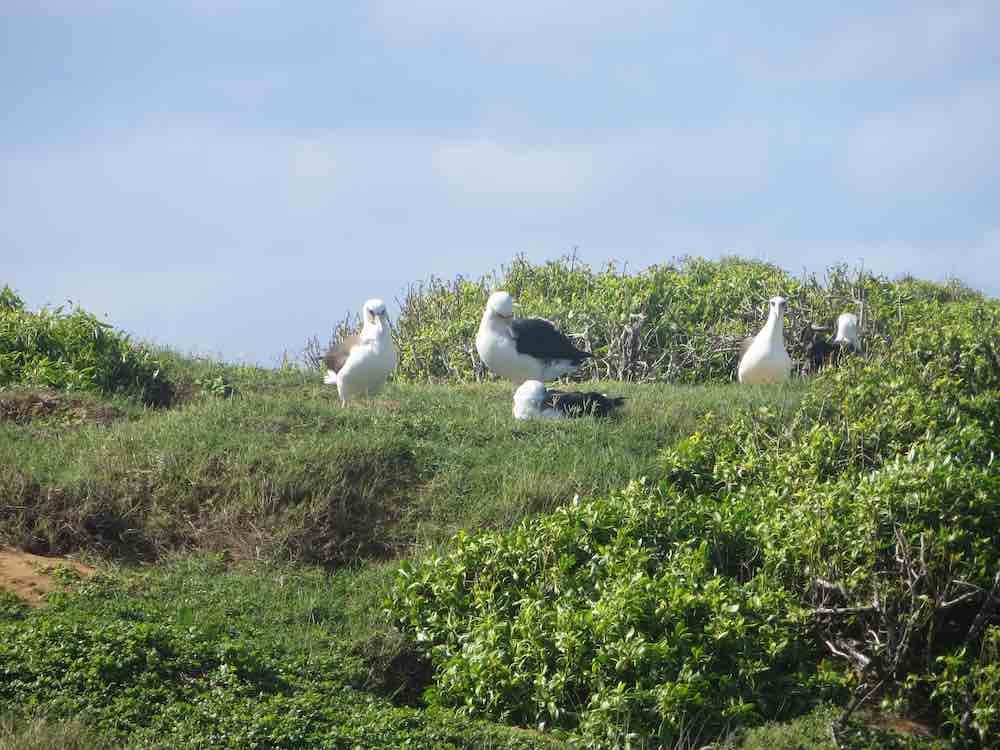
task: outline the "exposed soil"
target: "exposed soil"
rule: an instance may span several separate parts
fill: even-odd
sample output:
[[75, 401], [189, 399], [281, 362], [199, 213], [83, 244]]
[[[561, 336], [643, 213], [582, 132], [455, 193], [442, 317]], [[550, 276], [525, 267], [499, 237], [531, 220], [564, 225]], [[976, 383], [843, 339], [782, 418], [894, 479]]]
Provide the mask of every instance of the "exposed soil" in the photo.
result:
[[93, 568], [76, 561], [61, 557], [44, 557], [29, 553], [8, 549], [0, 549], [0, 589], [11, 591], [30, 606], [39, 607], [45, 605], [44, 595], [49, 592], [64, 589], [63, 585], [51, 573], [59, 567], [68, 567], [84, 578], [95, 572]]
[[863, 708], [858, 710], [855, 718], [860, 722], [870, 727], [908, 737], [927, 739], [936, 737], [937, 733], [933, 727], [933, 719], [929, 718], [922, 720], [918, 717], [908, 718], [887, 714], [876, 708]]
[[17, 390], [0, 394], [0, 421], [10, 421], [21, 424], [26, 424], [33, 421], [55, 418], [71, 422], [95, 422], [101, 424], [109, 424], [123, 417], [123, 413], [114, 407], [81, 397], [68, 395], [45, 389]]

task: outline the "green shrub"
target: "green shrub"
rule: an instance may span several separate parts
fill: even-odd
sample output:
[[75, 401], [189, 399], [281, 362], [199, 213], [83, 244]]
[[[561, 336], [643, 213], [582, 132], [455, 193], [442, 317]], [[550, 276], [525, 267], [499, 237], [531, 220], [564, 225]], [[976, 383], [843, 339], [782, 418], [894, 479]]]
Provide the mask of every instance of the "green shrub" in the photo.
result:
[[448, 552], [403, 568], [389, 606], [402, 629], [434, 660], [436, 701], [509, 721], [554, 723], [581, 732], [598, 747], [624, 744], [629, 732], [671, 743], [695, 730], [703, 735], [792, 713], [820, 695], [880, 699], [890, 710], [933, 715], [958, 741], [994, 745], [1000, 731], [996, 629], [1000, 607], [1000, 465], [993, 459], [1000, 450], [1000, 310], [991, 302], [960, 296], [954, 299], [917, 298], [886, 338], [873, 343], [870, 356], [820, 374], [790, 420], [765, 407], [724, 418], [707, 416], [700, 430], [663, 452], [660, 484], [582, 503], [527, 522], [511, 533], [457, 536]]
[[435, 665], [435, 702], [517, 724], [558, 726], [579, 731], [600, 748], [642, 737], [670, 745], [686, 733], [714, 737], [727, 723], [782, 716], [801, 708], [818, 685], [814, 667], [818, 654], [795, 612], [790, 594], [735, 562], [748, 556], [748, 541], [735, 532], [746, 527], [746, 507], [663, 501], [657, 493], [636, 482], [619, 495], [565, 506], [550, 515], [527, 520], [510, 534], [458, 535], [449, 553], [402, 567], [390, 606], [399, 623], [427, 652]]
[[103, 576], [83, 583], [77, 593], [54, 596], [50, 606], [13, 620], [0, 619], [0, 702], [6, 717], [0, 724], [0, 748], [9, 733], [12, 747], [90, 747], [87, 738], [101, 737], [94, 747], [229, 748], [247, 750], [315, 748], [413, 748], [417, 750], [456, 750], [467, 747], [489, 747], [522, 750], [563, 747], [562, 743], [467, 719], [448, 711], [425, 711], [396, 707], [383, 698], [357, 691], [348, 682], [356, 668], [338, 640], [312, 623], [310, 639], [296, 640], [287, 631], [309, 627], [301, 618], [322, 616], [300, 600], [266, 615], [247, 608], [254, 602], [276, 601], [275, 593], [282, 590], [286, 599], [308, 592], [291, 578], [263, 582], [268, 591], [258, 598], [252, 580], [238, 589], [243, 595], [220, 604], [211, 600], [211, 594], [233, 594], [224, 587], [201, 592], [225, 574], [210, 566], [165, 584], [154, 574], [137, 575], [132, 581]]
[[16, 619], [24, 616], [28, 608], [27, 604], [13, 592], [5, 589], [0, 589], [0, 620], [5, 619]]
[[132, 343], [127, 336], [78, 307], [67, 313], [60, 307], [33, 312], [26, 310], [21, 299], [6, 285], [0, 293], [0, 387], [16, 384], [72, 389], [99, 390], [107, 393], [124, 392], [138, 394], [148, 403], [161, 404], [169, 400], [169, 389], [161, 377], [158, 364], [148, 349]]
[[[506, 288], [520, 305], [519, 315], [550, 318], [580, 346], [596, 355], [582, 367], [580, 377], [637, 381], [654, 380], [683, 383], [726, 382], [734, 378], [737, 353], [743, 338], [758, 331], [767, 315], [766, 299], [779, 293], [789, 299], [786, 340], [793, 358], [806, 359], [800, 330], [810, 322], [832, 326], [839, 313], [850, 311], [860, 314], [864, 346], [874, 349], [894, 339], [906, 326], [918, 320], [924, 306], [967, 302], [983, 303], [982, 296], [956, 283], [942, 285], [906, 278], [895, 283], [865, 271], [852, 272], [845, 266], [832, 267], [822, 281], [813, 275], [798, 279], [772, 264], [733, 258], [716, 261], [690, 257], [630, 274], [611, 265], [596, 271], [570, 257], [538, 265], [518, 257], [510, 266], [474, 281], [460, 277], [450, 282], [435, 278], [410, 287], [404, 298], [395, 336], [400, 358], [395, 377], [405, 380], [480, 381], [488, 375], [475, 350], [474, 339], [487, 297], [493, 289]], [[334, 331], [334, 339], [351, 328], [345, 321]]]

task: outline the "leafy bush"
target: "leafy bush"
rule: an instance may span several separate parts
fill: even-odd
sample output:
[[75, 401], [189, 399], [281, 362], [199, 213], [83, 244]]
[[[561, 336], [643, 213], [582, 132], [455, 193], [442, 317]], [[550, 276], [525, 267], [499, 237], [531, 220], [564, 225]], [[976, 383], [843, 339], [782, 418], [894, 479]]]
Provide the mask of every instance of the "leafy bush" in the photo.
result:
[[748, 541], [737, 533], [747, 527], [747, 507], [712, 503], [666, 502], [643, 484], [635, 483], [612, 497], [575, 503], [524, 523], [510, 534], [458, 535], [449, 553], [402, 567], [390, 605], [400, 624], [427, 652], [435, 666], [435, 701], [513, 723], [564, 727], [580, 731], [601, 748], [642, 737], [668, 744], [687, 734], [716, 736], [728, 722], [782, 716], [801, 708], [820, 684], [814, 669], [818, 653], [795, 612], [790, 594], [735, 562], [749, 556]]
[[333, 638], [310, 640], [314, 649], [281, 640], [282, 612], [267, 618], [245, 612], [245, 602], [233, 601], [211, 613], [192, 610], [196, 589], [205, 584], [198, 578], [183, 580], [183, 595], [163, 604], [163, 590], [144, 595], [141, 589], [158, 586], [154, 580], [128, 582], [100, 576], [82, 585], [79, 593], [53, 596], [50, 607], [10, 619], [0, 613], [0, 704], [14, 726], [29, 727], [29, 717], [46, 717], [49, 725], [38, 723], [19, 746], [86, 746], [86, 737], [99, 736], [108, 748], [118, 741], [131, 747], [268, 749], [275, 748], [410, 748], [429, 750], [487, 747], [533, 750], [561, 747], [561, 743], [470, 720], [446, 711], [420, 711], [392, 706], [387, 700], [355, 690], [347, 681], [354, 667]]
[[845, 664], [847, 683], [856, 686], [856, 698], [877, 694], [893, 710], [934, 711], [956, 736], [982, 743], [1000, 734], [999, 717], [983, 706], [1000, 705], [995, 650], [987, 647], [990, 632], [983, 630], [1000, 608], [1000, 548], [1000, 472], [993, 458], [1000, 449], [1000, 358], [997, 347], [1000, 315], [995, 305], [972, 300], [946, 303], [928, 299], [914, 305], [919, 314], [869, 362], [859, 361], [823, 376], [802, 403], [799, 415], [789, 424], [745, 418], [721, 431], [702, 431], [664, 457], [669, 491], [692, 497], [748, 498], [764, 511], [753, 528], [762, 549], [761, 566], [814, 611], [816, 635], [833, 657]]
[[631, 487], [621, 495], [592, 500], [525, 523], [509, 534], [459, 535], [448, 552], [403, 568], [390, 605], [401, 627], [433, 659], [437, 701], [510, 721], [555, 723], [581, 732], [598, 747], [624, 744], [630, 732], [664, 741], [785, 715], [818, 696], [853, 695], [847, 715], [862, 701], [879, 697], [888, 711], [931, 712], [956, 739], [995, 746], [1000, 733], [997, 630], [1000, 605], [1000, 468], [994, 458], [1000, 450], [1000, 311], [994, 303], [960, 295], [945, 302], [928, 296], [913, 301], [885, 339], [873, 343], [871, 355], [820, 375], [790, 420], [764, 408], [724, 419], [708, 415], [699, 431], [664, 451], [659, 485]]
[[[808, 322], [832, 324], [840, 313], [851, 310], [860, 315], [865, 346], [875, 347], [891, 340], [919, 315], [922, 305], [982, 300], [981, 296], [957, 283], [942, 285], [906, 278], [893, 283], [880, 276], [839, 266], [830, 269], [823, 280], [813, 276], [797, 279], [775, 265], [731, 257], [718, 261], [695, 258], [650, 267], [640, 273], [627, 273], [612, 266], [596, 271], [570, 257], [539, 265], [518, 257], [510, 266], [476, 280], [458, 278], [450, 282], [435, 278], [410, 287], [403, 299], [395, 337], [400, 356], [396, 378], [408, 380], [480, 381], [488, 375], [475, 350], [474, 339], [488, 294], [499, 287], [508, 290], [521, 305], [520, 315], [550, 318], [580, 346], [596, 355], [581, 368], [581, 378], [697, 383], [733, 380], [737, 353], [744, 337], [757, 333], [767, 315], [766, 299], [779, 293], [789, 299], [787, 340], [793, 358], [806, 359], [800, 332]], [[334, 331], [334, 340], [352, 327], [346, 320]]]
[[0, 293], [0, 387], [16, 383], [57, 388], [99, 390], [106, 393], [123, 392], [139, 394], [147, 403], [162, 404], [169, 401], [169, 387], [161, 377], [158, 364], [148, 349], [133, 344], [127, 336], [78, 307], [67, 313], [60, 307], [32, 312], [25, 309], [23, 301], [6, 285]]

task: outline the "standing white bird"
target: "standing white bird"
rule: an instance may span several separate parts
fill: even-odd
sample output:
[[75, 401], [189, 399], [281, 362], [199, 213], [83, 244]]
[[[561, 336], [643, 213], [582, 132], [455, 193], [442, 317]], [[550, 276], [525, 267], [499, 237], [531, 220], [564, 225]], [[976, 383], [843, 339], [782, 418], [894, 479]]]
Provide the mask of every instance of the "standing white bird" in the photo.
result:
[[738, 378], [740, 383], [757, 384], [783, 382], [789, 378], [792, 362], [785, 347], [783, 328], [784, 313], [787, 307], [787, 300], [779, 296], [769, 299], [769, 313], [766, 323], [758, 334], [745, 344], [738, 366]]
[[346, 336], [326, 353], [325, 362], [328, 369], [324, 379], [324, 383], [337, 385], [341, 404], [359, 396], [370, 396], [381, 388], [396, 365], [397, 358], [388, 325], [388, 318], [384, 302], [380, 299], [369, 299], [362, 307], [363, 326], [359, 336]]
[[497, 291], [490, 296], [483, 314], [476, 338], [476, 348], [481, 359], [492, 372], [519, 385], [527, 380], [549, 381], [575, 371], [585, 359], [592, 357], [591, 353], [580, 350], [548, 320], [533, 318], [514, 319], [513, 300], [506, 291]]
[[845, 345], [857, 352], [861, 352], [858, 330], [858, 317], [852, 313], [842, 313], [837, 320], [837, 332], [833, 342], [837, 344]]
[[596, 392], [568, 392], [547, 389], [539, 380], [527, 380], [518, 387], [513, 396], [513, 416], [517, 419], [528, 419], [534, 417], [561, 419], [585, 416], [609, 417], [624, 403], [625, 397], [616, 397]]

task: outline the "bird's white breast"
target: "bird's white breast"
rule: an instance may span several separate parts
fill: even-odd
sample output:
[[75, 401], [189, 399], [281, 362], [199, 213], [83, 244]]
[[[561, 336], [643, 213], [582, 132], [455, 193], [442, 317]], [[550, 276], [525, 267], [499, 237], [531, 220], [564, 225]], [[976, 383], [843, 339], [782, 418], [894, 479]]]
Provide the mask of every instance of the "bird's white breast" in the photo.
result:
[[758, 335], [754, 340], [739, 363], [738, 374], [740, 383], [757, 384], [781, 382], [788, 379], [792, 364], [791, 359], [782, 343], [772, 341], [769, 337]]
[[542, 380], [542, 367], [540, 362], [534, 358], [518, 352], [513, 338], [496, 333], [487, 325], [481, 325], [476, 338], [476, 348], [481, 359], [492, 372], [517, 384], [533, 379]]
[[391, 341], [375, 339], [360, 343], [352, 349], [347, 361], [337, 376], [338, 386], [342, 400], [346, 400], [355, 396], [373, 393], [380, 389], [396, 365], [396, 353]]

